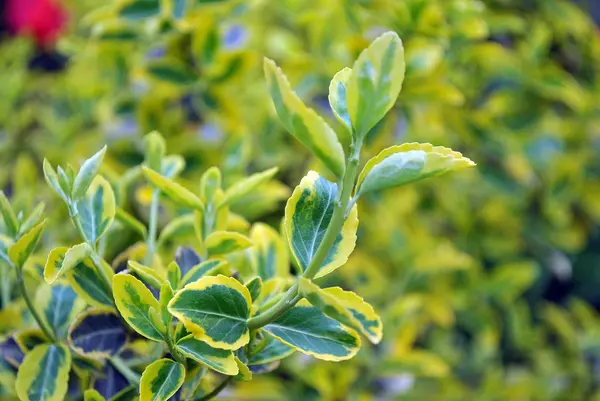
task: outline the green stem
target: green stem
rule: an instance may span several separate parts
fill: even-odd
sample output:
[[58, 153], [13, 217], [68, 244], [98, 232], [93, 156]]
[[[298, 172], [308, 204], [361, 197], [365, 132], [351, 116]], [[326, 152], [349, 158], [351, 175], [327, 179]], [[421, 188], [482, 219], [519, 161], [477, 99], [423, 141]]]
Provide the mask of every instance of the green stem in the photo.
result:
[[149, 225], [147, 243], [147, 249], [145, 259], [145, 264], [151, 267], [153, 258], [155, 252], [157, 232], [159, 205], [159, 200], [160, 190], [155, 189], [152, 194], [152, 198], [150, 207], [149, 220]]
[[169, 352], [175, 360], [185, 366], [186, 366], [186, 360], [184, 356], [175, 348], [175, 345], [169, 333], [168, 332], [164, 338], [169, 350]]
[[23, 273], [23, 267], [16, 268], [17, 274], [17, 281], [23, 297], [30, 312], [37, 323], [46, 336], [53, 342], [57, 342], [57, 338], [55, 333], [53, 329], [47, 325], [46, 321], [42, 319], [34, 305], [32, 301], [26, 288]]
[[206, 395], [196, 400], [199, 401], [205, 401], [210, 400], [217, 396], [230, 382], [234, 377], [235, 376], [229, 376], [220, 383], [213, 391]]
[[110, 358], [110, 362], [116, 370], [124, 376], [128, 380], [130, 384], [138, 384], [140, 381], [140, 375], [135, 372], [129, 368], [121, 358], [115, 356]]
[[2, 286], [0, 290], [2, 298], [2, 308], [6, 308], [10, 302], [10, 281], [9, 274], [11, 270], [10, 266], [3, 263], [0, 265], [2, 277], [2, 283], [1, 281]]
[[[345, 221], [346, 211], [354, 185], [358, 171], [359, 163], [359, 158], [361, 143], [351, 145], [351, 155], [347, 163], [346, 170], [335, 203], [333, 214], [322, 240], [316, 252], [302, 276], [308, 279], [312, 279], [316, 275], [335, 242], [337, 236], [341, 230]], [[248, 320], [247, 324], [250, 329], [257, 329], [264, 326], [278, 317], [294, 306], [302, 297], [298, 292], [300, 286], [296, 283], [289, 289], [279, 302], [269, 309], [259, 315]]]

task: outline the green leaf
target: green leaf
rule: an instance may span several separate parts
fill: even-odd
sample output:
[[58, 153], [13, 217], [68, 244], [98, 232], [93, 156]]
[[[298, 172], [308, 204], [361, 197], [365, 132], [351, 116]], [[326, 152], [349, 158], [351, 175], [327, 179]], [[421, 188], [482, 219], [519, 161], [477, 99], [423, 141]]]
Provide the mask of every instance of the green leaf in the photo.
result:
[[265, 224], [261, 223], [257, 223], [252, 226], [250, 234], [250, 238], [254, 245], [251, 251], [256, 274], [265, 281], [277, 277], [287, 277], [289, 274], [289, 254], [285, 243], [276, 230]]
[[78, 200], [86, 194], [87, 190], [98, 173], [104, 157], [107, 148], [105, 145], [103, 148], [83, 163], [74, 181], [72, 193], [72, 197], [74, 200]]
[[180, 268], [177, 263], [174, 261], [168, 265], [167, 272], [167, 279], [172, 289], [178, 289], [181, 278], [181, 272]]
[[252, 380], [252, 373], [246, 364], [244, 364], [238, 356], [234, 356], [234, 359], [237, 365], [239, 372], [235, 379], [238, 381], [248, 381]]
[[160, 289], [162, 285], [166, 282], [164, 278], [159, 274], [157, 270], [143, 265], [133, 260], [128, 260], [128, 267], [134, 272], [146, 283], [152, 287], [158, 290]]
[[271, 60], [265, 59], [264, 68], [268, 86], [275, 108], [280, 119], [285, 128], [324, 163], [337, 177], [342, 177], [345, 169], [345, 157], [343, 149], [333, 129], [313, 110], [307, 107], [293, 91], [287, 79], [279, 67]]
[[97, 391], [93, 389], [89, 389], [84, 392], [84, 401], [105, 401], [105, 398], [99, 393]]
[[[337, 185], [326, 180], [314, 171], [310, 171], [307, 176], [301, 180], [300, 185], [296, 187], [285, 208], [285, 214], [284, 227], [292, 254], [302, 271], [308, 267], [322, 240], [332, 217], [335, 204], [338, 194]], [[356, 205], [352, 209], [326, 258], [315, 277], [323, 277], [345, 263], [355, 247], [358, 222]]]
[[330, 317], [360, 332], [369, 338], [370, 341], [377, 345], [381, 341], [383, 330], [381, 319], [376, 313], [371, 305], [366, 302], [358, 295], [350, 291], [346, 291], [338, 287], [334, 287], [322, 289], [311, 281], [301, 277], [299, 280], [299, 289], [301, 294], [314, 306]]
[[352, 73], [351, 69], [346, 67], [336, 73], [330, 83], [329, 90], [329, 95], [328, 97], [331, 108], [336, 118], [347, 128], [349, 132], [352, 132], [352, 123], [348, 114], [347, 99], [347, 91], [348, 83]]
[[203, 210], [204, 206], [201, 200], [195, 195], [184, 187], [145, 167], [142, 167], [143, 171], [148, 180], [166, 196], [179, 205], [193, 209], [198, 209]]
[[137, 20], [144, 19], [156, 16], [160, 14], [161, 9], [160, 4], [160, 0], [134, 0], [126, 3], [120, 8], [119, 13], [120, 16], [126, 19], [133, 20]]
[[323, 360], [332, 361], [339, 361], [352, 358], [358, 351], [360, 347], [360, 339], [355, 332], [323, 314], [320, 310], [301, 301], [300, 303], [264, 327], [264, 330], [279, 340], [301, 352]]
[[228, 262], [222, 260], [214, 259], [205, 261], [191, 268], [189, 272], [185, 274], [181, 281], [180, 287], [182, 287], [188, 284], [196, 281], [206, 275], [214, 275], [211, 273], [219, 271], [224, 267], [228, 266]]
[[161, 174], [166, 178], [172, 178], [179, 175], [183, 171], [185, 167], [185, 160], [182, 156], [178, 155], [172, 155], [166, 156], [163, 160]]
[[225, 231], [216, 231], [207, 236], [205, 241], [205, 245], [209, 255], [211, 256], [222, 255], [245, 249], [253, 245], [250, 239], [243, 235], [235, 232]]
[[49, 255], [44, 268], [44, 278], [47, 283], [51, 284], [64, 274], [76, 266], [90, 256], [92, 249], [87, 243], [82, 243], [69, 248], [63, 247], [59, 247], [52, 250]]
[[276, 339], [269, 334], [263, 333], [264, 337], [256, 347], [251, 349], [248, 359], [248, 366], [266, 364], [281, 360], [294, 353], [296, 349]]
[[162, 322], [160, 315], [160, 307], [158, 302], [142, 282], [128, 274], [116, 274], [113, 279], [113, 291], [117, 308], [122, 316], [133, 329], [144, 337], [157, 341], [162, 341], [166, 330]]
[[67, 340], [69, 345], [72, 350], [81, 356], [93, 359], [107, 358], [116, 354], [124, 347], [127, 341], [127, 332], [119, 316], [112, 309], [101, 308], [97, 309], [89, 309], [79, 315], [69, 328]]
[[100, 307], [114, 307], [111, 291], [105, 286], [104, 281], [89, 258], [84, 259], [66, 273], [67, 281], [78, 295], [88, 303], [93, 306]]
[[357, 184], [357, 194], [359, 195], [396, 186], [404, 185], [427, 178], [441, 175], [447, 172], [459, 170], [476, 165], [470, 159], [463, 157], [461, 153], [453, 151], [451, 149], [439, 146], [434, 147], [432, 144], [406, 143], [401, 145], [389, 147], [367, 162], [359, 176]]
[[193, 213], [189, 213], [177, 217], [169, 221], [165, 227], [161, 231], [159, 235], [158, 242], [161, 245], [168, 241], [173, 241], [179, 237], [195, 233], [194, 228], [195, 218]]
[[201, 196], [204, 202], [208, 204], [212, 203], [217, 192], [221, 189], [221, 185], [222, 179], [220, 170], [216, 167], [211, 167], [202, 175], [200, 183], [200, 190]]
[[369, 47], [362, 52], [354, 64], [347, 84], [346, 99], [348, 112], [354, 128], [354, 135], [362, 139], [385, 115], [394, 105], [402, 87], [405, 70], [404, 51], [402, 42], [396, 33], [388, 31], [373, 41]]
[[261, 277], [254, 277], [254, 278], [248, 281], [245, 285], [249, 292], [251, 296], [253, 302], [257, 300], [260, 295], [262, 287], [262, 281]]
[[172, 316], [168, 310], [168, 304], [174, 295], [174, 290], [168, 282], [165, 282], [160, 288], [159, 298], [159, 302], [162, 322], [163, 322], [166, 328], [170, 327], [172, 320]]
[[78, 218], [81, 223], [86, 240], [92, 243], [96, 243], [101, 236], [108, 230], [114, 219], [116, 211], [115, 197], [111, 186], [108, 181], [101, 176], [97, 175], [92, 181], [86, 192], [85, 196], [77, 202], [77, 206]]
[[256, 190], [259, 186], [268, 181], [278, 172], [278, 167], [274, 167], [259, 173], [256, 173], [235, 183], [224, 192], [224, 196], [221, 200], [219, 207], [226, 205], [229, 205], [237, 201]]
[[52, 286], [48, 285], [40, 285], [37, 290], [35, 302], [38, 309], [42, 311], [42, 315], [45, 320], [54, 330], [61, 339], [63, 337], [70, 322], [74, 319], [75, 315], [85, 308], [85, 303], [80, 299], [72, 288], [64, 284], [60, 283]]
[[66, 202], [68, 198], [64, 191], [62, 189], [59, 182], [57, 173], [56, 172], [48, 160], [44, 158], [43, 165], [44, 177], [50, 187]]
[[72, 175], [67, 172], [72, 172], [72, 168], [67, 167], [67, 171], [63, 170], [64, 169], [60, 166], [57, 167], [58, 178], [58, 182], [62, 190], [67, 196], [69, 198], [72, 191], [72, 187], [74, 178], [74, 176], [72, 180]]
[[146, 367], [142, 375], [140, 383], [140, 401], [165, 401], [174, 395], [181, 386], [185, 378], [185, 369], [183, 365], [168, 359], [160, 359]]
[[3, 219], [9, 235], [13, 238], [16, 237], [19, 230], [19, 222], [16, 214], [15, 213], [3, 191], [0, 190], [0, 212], [2, 213]]
[[185, 86], [193, 84], [198, 81], [199, 77], [195, 71], [177, 59], [173, 58], [161, 58], [163, 59], [153, 60], [147, 63], [147, 71], [149, 75], [158, 80], [177, 85]]
[[227, 375], [234, 376], [238, 374], [239, 370], [234, 358], [233, 352], [230, 350], [226, 350], [214, 348], [202, 341], [198, 340], [191, 335], [189, 335], [178, 341], [176, 348], [187, 357], [192, 359], [220, 373]]
[[42, 221], [45, 209], [45, 204], [41, 201], [35, 208], [27, 218], [20, 225], [18, 235], [19, 237], [31, 230], [31, 229]]
[[20, 367], [17, 375], [16, 388], [19, 399], [23, 401], [63, 401], [67, 392], [68, 381], [71, 362], [71, 356], [68, 350], [64, 345], [50, 344], [43, 344], [38, 346], [28, 353]]
[[144, 147], [145, 163], [147, 167], [157, 172], [162, 173], [162, 161], [165, 156], [166, 152], [166, 146], [165, 141], [162, 135], [155, 130], [144, 137]]
[[132, 215], [128, 213], [120, 207], [117, 207], [115, 216], [117, 220], [124, 226], [138, 233], [143, 239], [147, 239], [147, 230], [145, 225], [138, 220]]
[[18, 268], [22, 267], [31, 254], [33, 253], [41, 237], [46, 221], [46, 220], [33, 227], [30, 231], [26, 233], [8, 248], [8, 255], [10, 259]]
[[188, 331], [197, 339], [203, 341], [216, 348], [234, 350], [239, 348], [248, 343], [249, 339], [249, 333], [246, 322], [249, 316], [252, 303], [250, 293], [242, 284], [233, 278], [220, 275], [216, 276], [207, 276], [187, 285], [174, 296], [168, 307], [169, 311], [183, 323]]

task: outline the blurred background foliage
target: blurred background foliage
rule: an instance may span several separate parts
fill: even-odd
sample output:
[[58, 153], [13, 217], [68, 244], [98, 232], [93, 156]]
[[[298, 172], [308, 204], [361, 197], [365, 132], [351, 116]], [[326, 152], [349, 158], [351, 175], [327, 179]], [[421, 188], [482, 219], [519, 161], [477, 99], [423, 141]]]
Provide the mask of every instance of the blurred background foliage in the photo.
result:
[[[5, 35], [0, 42], [0, 186], [10, 193], [17, 209], [30, 210], [35, 201], [45, 200], [52, 217], [40, 260], [55, 246], [75, 234], [60, 216], [67, 214], [45, 187], [41, 167], [43, 158], [76, 165], [106, 143], [110, 149], [103, 171], [117, 189], [118, 203], [144, 222], [150, 194], [146, 185], [130, 184], [143, 157], [141, 137], [153, 129], [167, 137], [169, 152], [185, 156], [184, 182], [194, 183], [209, 166], [220, 165], [226, 180], [277, 165], [279, 182], [245, 200], [239, 212], [252, 221], [262, 219], [277, 227], [290, 190], [316, 161], [276, 122], [262, 73], [262, 56], [272, 58], [284, 69], [299, 95], [344, 132], [328, 109], [327, 92], [331, 76], [354, 59], [380, 31], [395, 30], [404, 41], [407, 60], [406, 80], [398, 103], [368, 139], [364, 157], [391, 144], [415, 141], [453, 147], [478, 163], [478, 169], [370, 196], [359, 203], [361, 222], [356, 253], [329, 281], [362, 294], [384, 316], [384, 342], [376, 347], [365, 347], [353, 361], [328, 363], [301, 356], [290, 358], [275, 372], [231, 388], [224, 395], [237, 400], [600, 400], [600, 122], [600, 35], [586, 4], [560, 0], [255, 0], [241, 1], [177, 0], [63, 0], [56, 33], [28, 35], [28, 19], [16, 27], [9, 11], [4, 14]], [[0, 333], [28, 324], [18, 305], [3, 305]], [[115, 255], [135, 242], [133, 234], [114, 236]], [[0, 388], [10, 385], [11, 367], [2, 364]], [[164, 209], [161, 216], [162, 226], [175, 217], [178, 210]]]

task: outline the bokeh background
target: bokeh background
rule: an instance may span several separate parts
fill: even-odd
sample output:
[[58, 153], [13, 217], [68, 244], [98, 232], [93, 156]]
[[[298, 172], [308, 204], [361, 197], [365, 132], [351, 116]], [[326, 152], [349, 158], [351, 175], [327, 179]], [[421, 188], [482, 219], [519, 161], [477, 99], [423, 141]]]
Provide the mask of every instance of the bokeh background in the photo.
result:
[[[298, 94], [335, 125], [327, 100], [328, 81], [382, 31], [395, 30], [404, 42], [408, 71], [398, 103], [367, 140], [364, 159], [393, 144], [416, 141], [452, 147], [478, 163], [478, 168], [370, 196], [359, 203], [361, 218], [357, 249], [345, 267], [339, 269], [327, 283], [352, 288], [373, 304], [384, 319], [384, 341], [379, 346], [365, 346], [354, 360], [332, 364], [300, 356], [290, 358], [275, 372], [229, 389], [223, 395], [236, 400], [600, 400], [600, 69], [599, 2], [556, 0], [253, 0], [244, 1], [192, 0], [3, 0], [0, 45], [0, 184], [18, 207], [27, 210], [37, 201], [45, 200], [55, 230], [44, 238], [46, 248], [73, 234], [63, 218], [66, 212], [43, 183], [42, 159], [78, 164], [106, 143], [110, 148], [103, 172], [118, 187], [121, 173], [143, 161], [141, 136], [156, 129], [167, 138], [169, 153], [181, 153], [187, 161], [182, 181], [193, 184], [209, 166], [220, 165], [226, 184], [248, 173], [279, 165], [278, 180], [237, 208], [250, 221], [263, 220], [278, 226], [286, 198], [309, 168], [319, 167], [304, 148], [286, 133], [274, 115], [262, 73], [262, 57], [271, 57], [285, 70]], [[149, 188], [133, 185], [126, 209], [145, 222]], [[115, 249], [125, 249], [135, 240], [127, 232], [112, 239]], [[3, 309], [0, 333], [9, 332], [15, 323]], [[161, 225], [173, 218], [172, 211], [162, 211]]]

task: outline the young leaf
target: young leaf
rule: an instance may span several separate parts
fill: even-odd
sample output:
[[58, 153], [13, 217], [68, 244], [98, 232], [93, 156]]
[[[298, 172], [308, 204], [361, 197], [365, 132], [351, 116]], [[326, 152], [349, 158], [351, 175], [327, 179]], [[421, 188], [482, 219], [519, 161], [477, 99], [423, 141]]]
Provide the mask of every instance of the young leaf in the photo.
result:
[[278, 172], [278, 167], [274, 167], [267, 170], [254, 174], [235, 183], [225, 191], [224, 196], [221, 200], [219, 206], [229, 205], [239, 200], [248, 194], [256, 190], [259, 186], [268, 181]]
[[98, 307], [114, 307], [111, 291], [105, 287], [103, 280], [89, 258], [84, 259], [66, 273], [67, 280], [75, 292], [90, 305]]
[[262, 287], [262, 279], [259, 277], [254, 277], [254, 278], [247, 282], [245, 285], [249, 292], [251, 296], [253, 302], [257, 300], [260, 295]]
[[89, 389], [84, 392], [84, 401], [105, 401], [105, 398], [99, 393], [97, 391], [93, 389]]
[[19, 237], [31, 230], [31, 229], [42, 221], [45, 209], [45, 204], [41, 201], [26, 219], [20, 224], [18, 235]]
[[185, 160], [182, 156], [178, 155], [171, 155], [164, 158], [161, 172], [162, 176], [169, 179], [173, 178], [177, 176], [184, 170], [185, 166]]
[[87, 243], [80, 244], [70, 248], [60, 247], [53, 249], [50, 253], [44, 268], [44, 278], [47, 283], [51, 284], [64, 274], [90, 256], [92, 251], [90, 247]]
[[402, 42], [396, 33], [388, 31], [373, 41], [369, 47], [362, 52], [354, 64], [348, 81], [346, 93], [346, 102], [349, 115], [354, 129], [354, 133], [357, 137], [362, 139], [385, 115], [394, 105], [399, 94], [403, 83], [405, 70], [404, 51]]
[[61, 166], [57, 167], [58, 178], [58, 182], [62, 191], [66, 194], [69, 199], [72, 191], [73, 178], [72, 180], [73, 175], [69, 174], [72, 170], [73, 169], [69, 170], [68, 169], [69, 173], [64, 170]]
[[355, 332], [323, 314], [319, 309], [301, 302], [278, 318], [264, 327], [264, 330], [279, 340], [301, 352], [323, 360], [332, 361], [339, 361], [352, 358], [358, 351], [360, 347], [360, 339]]
[[434, 147], [430, 144], [406, 143], [401, 145], [389, 147], [367, 162], [359, 176], [357, 184], [357, 194], [362, 195], [366, 193], [403, 185], [427, 178], [441, 175], [447, 172], [459, 170], [476, 165], [470, 159], [463, 157], [461, 153], [453, 151], [451, 149], [439, 146]]
[[4, 192], [0, 190], [0, 212], [2, 213], [3, 219], [9, 235], [14, 238], [19, 231], [19, 222], [15, 213], [9, 201], [5, 195]]
[[237, 365], [239, 372], [235, 379], [238, 381], [248, 381], [252, 380], [252, 373], [246, 364], [244, 364], [238, 356], [234, 356], [234, 359]]
[[330, 83], [329, 90], [329, 95], [328, 97], [331, 108], [336, 118], [347, 128], [349, 132], [352, 132], [352, 123], [348, 114], [347, 99], [347, 89], [349, 80], [352, 73], [351, 69], [346, 67], [336, 73]]
[[59, 182], [58, 176], [56, 172], [48, 160], [44, 158], [43, 165], [44, 177], [50, 187], [66, 202], [68, 198], [64, 191], [62, 189]]
[[155, 131], [153, 131], [144, 137], [144, 143], [145, 165], [149, 168], [157, 172], [161, 172], [163, 159], [166, 153], [166, 146], [165, 141], [161, 134]]
[[254, 245], [252, 251], [256, 274], [265, 281], [275, 277], [287, 277], [289, 274], [289, 254], [285, 243], [275, 229], [263, 223], [258, 223], [253, 225], [250, 234], [250, 238]]
[[265, 337], [261, 341], [261, 346], [254, 350], [252, 348], [248, 357], [248, 366], [266, 364], [281, 360], [294, 353], [295, 349], [284, 343], [276, 339], [271, 335], [264, 333]]
[[185, 378], [185, 369], [183, 365], [168, 359], [160, 359], [146, 367], [142, 375], [140, 383], [140, 401], [165, 401], [170, 399], [182, 385]]
[[162, 322], [163, 322], [166, 328], [170, 327], [172, 320], [172, 316], [168, 310], [168, 304], [174, 295], [174, 291], [171, 286], [168, 282], [164, 282], [160, 288], [159, 298], [159, 302]]
[[334, 287], [322, 289], [311, 281], [301, 277], [299, 280], [300, 285], [299, 288], [302, 295], [304, 295], [309, 302], [330, 317], [360, 332], [369, 338], [375, 345], [381, 341], [383, 329], [381, 319], [375, 312], [372, 306], [364, 301], [361, 297], [350, 291], [346, 291], [338, 287]]
[[86, 240], [94, 244], [108, 229], [114, 220], [116, 210], [115, 197], [111, 186], [108, 181], [101, 176], [97, 175], [92, 181], [87, 190], [84, 197], [77, 202], [78, 219], [80, 220]]
[[162, 341], [165, 330], [164, 326], [159, 315], [160, 307], [158, 302], [142, 282], [130, 275], [126, 274], [116, 274], [113, 279], [113, 289], [116, 306], [122, 316], [133, 329], [144, 337], [157, 341]]
[[126, 329], [121, 321], [120, 317], [111, 309], [102, 308], [98, 309], [90, 309], [79, 315], [69, 328], [67, 340], [70, 348], [80, 355], [86, 357], [94, 359], [103, 358], [107, 358], [116, 354], [125, 346], [127, 339]]
[[143, 265], [133, 260], [128, 260], [128, 267], [138, 276], [146, 283], [155, 289], [159, 290], [161, 288], [162, 284], [166, 282], [164, 278], [159, 274], [157, 270]]
[[191, 334], [179, 340], [176, 347], [181, 352], [187, 357], [192, 359], [222, 374], [233, 376], [237, 375], [239, 371], [234, 359], [234, 356], [231, 350], [226, 350], [214, 348], [202, 341], [195, 339]]
[[[332, 217], [338, 190], [337, 185], [326, 180], [314, 171], [310, 171], [301, 181], [299, 186], [295, 189], [286, 206], [284, 224], [285, 230], [291, 251], [302, 271], [306, 269], [314, 256], [323, 238]], [[336, 239], [334, 244], [315, 277], [323, 277], [345, 263], [355, 247], [358, 222], [356, 205], [352, 209]]]
[[178, 289], [181, 278], [181, 271], [177, 263], [173, 261], [168, 265], [167, 272], [167, 279], [172, 289]]
[[345, 169], [345, 154], [335, 132], [315, 111], [307, 107], [293, 91], [287, 79], [279, 67], [271, 60], [265, 58], [264, 67], [268, 87], [277, 113], [284, 127], [313, 153], [338, 177], [342, 177]]
[[43, 344], [38, 346], [28, 353], [20, 367], [17, 375], [16, 388], [19, 399], [23, 401], [63, 401], [67, 391], [68, 382], [71, 363], [71, 356], [68, 350], [64, 345], [52, 344]]
[[62, 339], [69, 324], [77, 313], [84, 309], [85, 303], [81, 300], [70, 286], [63, 284], [56, 284], [52, 286], [46, 285], [40, 285], [36, 293], [36, 307], [43, 312], [42, 316], [57, 334]]
[[13, 263], [19, 268], [23, 266], [26, 261], [35, 249], [41, 237], [46, 222], [45, 220], [32, 228], [29, 232], [26, 233], [13, 244], [8, 250], [8, 255]]
[[145, 240], [147, 236], [147, 230], [145, 225], [138, 220], [133, 216], [121, 208], [117, 206], [115, 217], [123, 226], [127, 227], [136, 232]]
[[208, 260], [199, 264], [195, 266], [182, 278], [180, 288], [188, 284], [196, 281], [206, 275], [212, 275], [228, 265], [228, 262], [222, 260], [214, 259], [212, 260]]
[[77, 200], [81, 198], [85, 195], [87, 190], [98, 173], [107, 148], [105, 145], [103, 148], [83, 163], [77, 175], [74, 180], [72, 195], [73, 200]]
[[250, 239], [243, 235], [235, 232], [223, 231], [215, 231], [208, 236], [205, 241], [205, 245], [209, 255], [211, 256], [222, 255], [245, 249], [252, 245]]
[[142, 167], [143, 171], [148, 180], [152, 183], [153, 186], [159, 189], [159, 190], [173, 201], [179, 205], [193, 209], [198, 209], [203, 210], [204, 206], [201, 200], [194, 194], [182, 186], [146, 167]]
[[216, 348], [234, 350], [239, 348], [248, 343], [249, 339], [249, 333], [246, 322], [249, 316], [252, 303], [251, 297], [246, 287], [233, 278], [220, 275], [216, 276], [207, 276], [187, 285], [175, 295], [168, 306], [169, 311], [183, 323], [188, 331], [197, 339], [203, 341]]
[[220, 170], [216, 167], [211, 167], [202, 175], [200, 183], [200, 193], [202, 198], [205, 203], [210, 204], [213, 202], [215, 195], [221, 188], [221, 174]]

